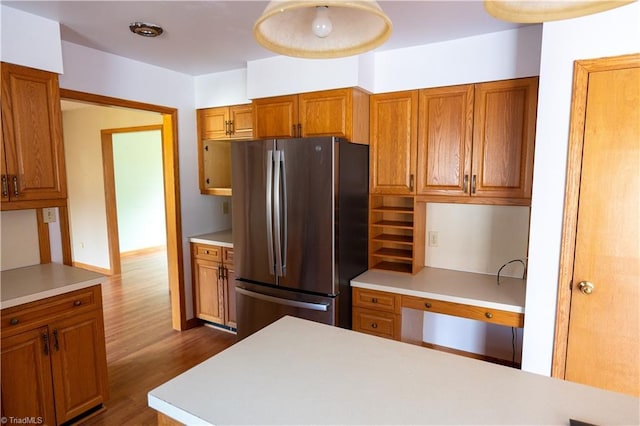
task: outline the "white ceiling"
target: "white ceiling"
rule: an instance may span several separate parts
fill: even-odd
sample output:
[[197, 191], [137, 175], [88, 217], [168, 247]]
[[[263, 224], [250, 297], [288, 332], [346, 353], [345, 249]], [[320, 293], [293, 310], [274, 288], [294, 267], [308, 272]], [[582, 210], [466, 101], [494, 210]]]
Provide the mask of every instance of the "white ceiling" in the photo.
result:
[[[63, 40], [191, 75], [199, 75], [244, 68], [249, 61], [276, 55], [257, 44], [252, 35], [253, 24], [267, 5], [267, 1], [48, 1], [2, 1], [3, 5], [60, 22]], [[394, 49], [454, 39], [515, 28], [522, 25], [499, 21], [485, 13], [482, 0], [439, 1], [435, 0], [413, 1], [383, 0], [378, 2], [393, 22], [393, 35], [379, 50]], [[136, 20], [161, 25], [165, 31], [159, 38], [146, 38], [135, 35], [129, 31], [128, 25]]]

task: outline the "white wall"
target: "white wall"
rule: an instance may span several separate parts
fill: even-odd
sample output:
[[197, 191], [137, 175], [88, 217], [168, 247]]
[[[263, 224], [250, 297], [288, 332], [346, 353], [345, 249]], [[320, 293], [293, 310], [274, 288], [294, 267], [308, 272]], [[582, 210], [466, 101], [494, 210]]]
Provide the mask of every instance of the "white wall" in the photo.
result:
[[120, 252], [124, 253], [149, 248], [166, 246], [166, 232], [164, 186], [162, 155], [162, 135], [160, 130], [118, 133], [112, 135], [113, 145], [114, 175], [116, 197]]
[[247, 69], [240, 69], [229, 71], [198, 76], [194, 77], [196, 109], [249, 103], [251, 102], [247, 95]]
[[162, 124], [161, 114], [106, 107], [89, 106], [84, 108], [73, 109], [63, 112], [63, 130], [65, 150], [65, 156], [72, 255], [73, 261], [105, 269], [110, 269], [103, 168], [101, 134], [100, 130]]
[[59, 23], [54, 21], [1, 5], [0, 4], [1, 26], [0, 47], [0, 56], [2, 61], [57, 73], [63, 73], [63, 66], [60, 40], [60, 28]]
[[574, 60], [595, 58], [640, 52], [640, 3], [635, 3], [595, 15], [544, 24], [542, 43], [536, 143], [529, 253], [529, 272], [527, 286], [524, 341], [523, 346], [523, 370], [546, 375], [550, 374], [552, 358], [562, 220], [564, 197], [573, 66]]
[[426, 45], [375, 53], [375, 93], [444, 86], [468, 83], [525, 77], [539, 75], [541, 25], [534, 25], [522, 28]]
[[0, 262], [0, 270], [5, 270], [38, 264], [40, 263], [39, 246], [36, 215], [35, 210], [17, 210], [15, 211], [2, 211], [0, 217], [0, 239], [1, 243]]

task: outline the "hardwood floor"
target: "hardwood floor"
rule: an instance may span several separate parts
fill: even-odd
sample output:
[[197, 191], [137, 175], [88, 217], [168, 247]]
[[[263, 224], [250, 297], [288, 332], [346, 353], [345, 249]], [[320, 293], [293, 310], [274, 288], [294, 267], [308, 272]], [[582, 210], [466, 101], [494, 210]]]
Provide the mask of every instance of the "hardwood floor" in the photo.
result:
[[207, 327], [199, 327], [181, 332], [171, 329], [170, 299], [167, 280], [166, 255], [164, 251], [140, 256], [123, 258], [122, 275], [110, 278], [103, 288], [103, 298], [110, 398], [105, 405], [107, 409], [99, 414], [80, 423], [84, 425], [143, 425], [156, 424], [156, 412], [147, 406], [147, 394], [150, 390], [232, 345], [236, 340], [235, 335]]

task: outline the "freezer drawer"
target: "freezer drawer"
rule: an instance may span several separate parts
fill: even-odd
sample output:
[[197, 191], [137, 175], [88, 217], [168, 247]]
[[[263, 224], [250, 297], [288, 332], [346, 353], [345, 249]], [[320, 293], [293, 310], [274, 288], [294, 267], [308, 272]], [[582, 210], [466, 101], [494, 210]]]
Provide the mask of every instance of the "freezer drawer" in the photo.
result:
[[303, 294], [296, 292], [272, 288], [266, 286], [236, 281], [237, 331], [238, 338], [242, 339], [287, 315], [332, 325], [336, 324], [336, 298]]

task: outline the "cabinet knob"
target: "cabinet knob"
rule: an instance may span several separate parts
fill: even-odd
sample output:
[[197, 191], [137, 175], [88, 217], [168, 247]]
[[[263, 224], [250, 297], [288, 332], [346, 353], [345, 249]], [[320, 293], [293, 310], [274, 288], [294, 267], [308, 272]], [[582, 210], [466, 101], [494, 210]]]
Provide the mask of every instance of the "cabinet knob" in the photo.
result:
[[205, 252], [204, 250], [205, 254], [209, 255], [207, 254], [209, 254], [209, 250], [205, 250]]
[[486, 312], [485, 315], [485, 317], [489, 319], [493, 318], [493, 314], [490, 312]]
[[12, 325], [17, 325], [19, 323], [19, 319], [17, 318], [11, 318], [9, 322], [11, 326]]
[[377, 329], [378, 326], [377, 323], [376, 324], [375, 322], [371, 324], [371, 328], [376, 329]]
[[376, 303], [378, 303], [378, 299], [377, 298], [373, 298], [372, 297], [371, 302], [375, 304]]
[[425, 308], [429, 308], [428, 309], [432, 307], [431, 303], [427, 302], [425, 302]]
[[593, 283], [588, 281], [581, 281], [578, 285], [578, 289], [585, 295], [590, 295], [592, 294], [595, 287]]
[[82, 303], [82, 301], [80, 300], [75, 300], [73, 303], [74, 307], [75, 305], [76, 307], [81, 305]]

